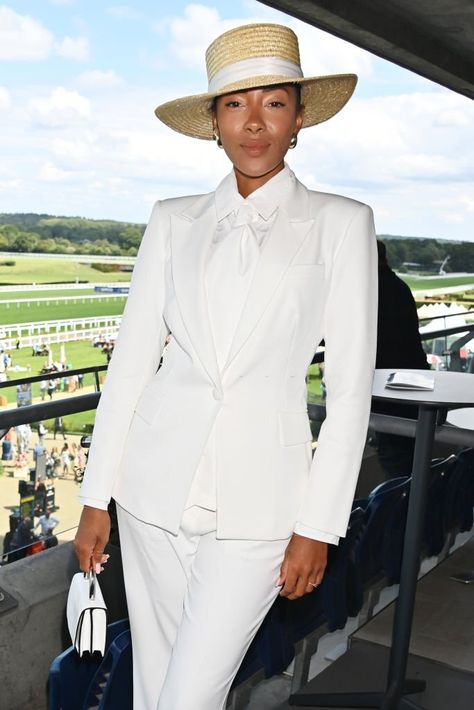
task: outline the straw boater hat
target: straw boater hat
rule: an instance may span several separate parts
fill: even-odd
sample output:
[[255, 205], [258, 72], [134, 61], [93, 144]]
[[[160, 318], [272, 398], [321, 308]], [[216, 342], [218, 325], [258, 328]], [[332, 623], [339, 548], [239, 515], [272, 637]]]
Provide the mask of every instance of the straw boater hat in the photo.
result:
[[214, 98], [228, 93], [265, 86], [291, 83], [300, 85], [302, 89], [302, 102], [305, 108], [303, 127], [311, 126], [329, 119], [342, 109], [353, 93], [357, 80], [355, 74], [342, 74], [304, 78], [300, 64], [298, 40], [294, 32], [287, 27], [275, 24], [247, 24], [228, 31], [213, 41], [206, 51], [206, 61], [208, 80], [208, 93], [185, 97], [164, 103], [156, 108], [155, 113], [160, 120], [173, 129], [186, 135], [207, 140], [213, 139], [211, 105]]

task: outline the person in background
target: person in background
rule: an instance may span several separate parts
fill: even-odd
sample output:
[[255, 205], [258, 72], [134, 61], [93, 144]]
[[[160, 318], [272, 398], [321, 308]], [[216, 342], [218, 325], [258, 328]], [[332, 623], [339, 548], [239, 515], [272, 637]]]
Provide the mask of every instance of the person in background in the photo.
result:
[[[377, 240], [378, 260], [378, 322], [376, 364], [376, 368], [411, 369], [430, 369], [421, 341], [416, 303], [409, 287], [389, 266], [386, 255], [386, 247], [382, 241]], [[391, 478], [403, 475], [410, 475], [412, 470], [414, 447], [414, 438], [376, 431], [375, 440], [378, 457], [386, 478]], [[407, 405], [382, 402], [374, 402], [372, 406], [372, 412], [417, 419], [417, 407]]]
[[50, 511], [45, 511], [45, 513], [41, 516], [36, 524], [34, 529], [40, 528], [40, 535], [43, 537], [47, 537], [51, 535], [55, 527], [59, 524], [59, 520], [50, 514]]
[[57, 447], [53, 447], [50, 454], [51, 462], [51, 477], [55, 478], [60, 475], [61, 457]]
[[33, 532], [33, 523], [31, 518], [28, 516], [21, 520], [16, 530], [13, 534], [10, 545], [10, 550], [9, 561], [14, 561], [25, 558], [28, 552], [28, 546], [37, 539]]
[[44, 445], [44, 438], [48, 430], [47, 429], [42, 421], [41, 420], [38, 424], [38, 440], [41, 445]]
[[62, 473], [63, 476], [68, 476], [71, 471], [71, 460], [72, 460], [68, 445], [69, 444], [65, 443], [61, 451], [61, 455]]
[[38, 441], [36, 445], [34, 446], [33, 451], [33, 460], [35, 463], [38, 459], [38, 457], [46, 453], [45, 447], [41, 440], [39, 438]]
[[53, 397], [53, 393], [54, 393], [56, 388], [56, 384], [55, 380], [51, 379], [49, 379], [47, 385], [47, 392], [49, 396], [49, 397], [51, 401]]
[[53, 439], [56, 439], [56, 435], [58, 432], [62, 434], [64, 440], [66, 440], [64, 425], [62, 417], [59, 416], [54, 419], [53, 434]]

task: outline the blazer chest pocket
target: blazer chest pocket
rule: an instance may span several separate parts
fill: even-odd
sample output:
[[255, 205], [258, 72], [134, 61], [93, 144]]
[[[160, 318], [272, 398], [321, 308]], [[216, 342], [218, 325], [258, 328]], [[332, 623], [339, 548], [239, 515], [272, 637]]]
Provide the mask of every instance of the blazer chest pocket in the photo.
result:
[[163, 396], [157, 391], [157, 387], [147, 386], [140, 396], [135, 408], [135, 414], [137, 415], [148, 424], [152, 425], [154, 422], [163, 405], [164, 401]]
[[324, 282], [324, 274], [325, 268], [323, 263], [307, 264], [301, 263], [291, 264], [287, 271], [287, 275], [291, 278], [297, 277], [298, 278], [310, 278], [320, 282]]
[[307, 412], [305, 409], [300, 411], [287, 411], [278, 413], [280, 442], [285, 446], [289, 446], [307, 443], [312, 440], [312, 435]]

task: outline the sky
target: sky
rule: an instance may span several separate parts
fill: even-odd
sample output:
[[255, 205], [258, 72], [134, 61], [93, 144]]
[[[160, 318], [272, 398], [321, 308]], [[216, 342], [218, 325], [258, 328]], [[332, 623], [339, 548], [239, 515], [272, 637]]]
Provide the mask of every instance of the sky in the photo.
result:
[[136, 0], [127, 4], [114, 4], [114, 0], [0, 0], [0, 212], [33, 212], [146, 222], [156, 199], [212, 191], [231, 167], [214, 142], [202, 141], [180, 135], [158, 122], [153, 109], [166, 100], [207, 91], [204, 50], [221, 32], [243, 23], [266, 21], [288, 24], [299, 36], [304, 75], [355, 72], [360, 78], [354, 97], [334, 119], [300, 132], [298, 147], [287, 155], [289, 165], [309, 188], [346, 195], [372, 205], [378, 234], [474, 240], [474, 143], [472, 136], [474, 102], [319, 30], [251, 0], [200, 2]]

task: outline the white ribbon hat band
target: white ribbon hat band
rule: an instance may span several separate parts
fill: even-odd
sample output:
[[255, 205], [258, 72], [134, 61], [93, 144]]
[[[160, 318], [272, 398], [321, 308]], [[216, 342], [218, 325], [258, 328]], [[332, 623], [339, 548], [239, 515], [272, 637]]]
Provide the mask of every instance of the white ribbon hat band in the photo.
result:
[[263, 76], [287, 76], [289, 81], [303, 77], [303, 73], [298, 65], [278, 57], [255, 57], [247, 59], [225, 66], [220, 70], [209, 80], [208, 93], [215, 93], [228, 86], [238, 81], [244, 80], [250, 77]]

